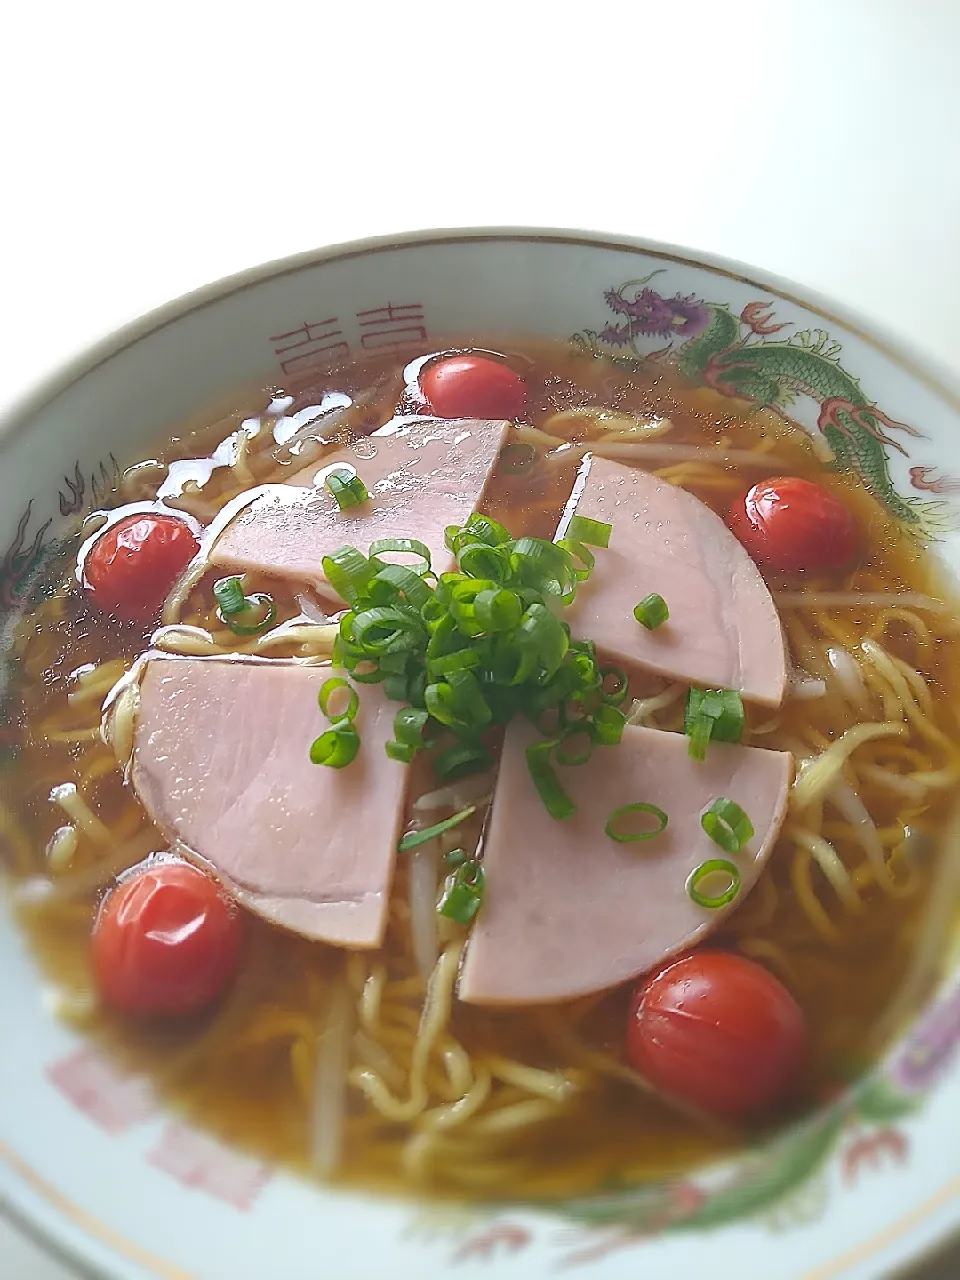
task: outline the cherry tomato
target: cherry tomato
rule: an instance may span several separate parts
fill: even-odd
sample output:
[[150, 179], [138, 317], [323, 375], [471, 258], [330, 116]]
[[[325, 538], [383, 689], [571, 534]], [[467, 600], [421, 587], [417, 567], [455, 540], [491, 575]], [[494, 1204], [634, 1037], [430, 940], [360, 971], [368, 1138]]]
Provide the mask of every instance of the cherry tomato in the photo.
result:
[[184, 861], [158, 860], [148, 863], [120, 882], [104, 897], [92, 931], [92, 962], [94, 974], [105, 1003], [124, 1014], [178, 1016], [197, 1012], [217, 998], [233, 976], [239, 961], [243, 930], [240, 912], [211, 877]]
[[435, 360], [426, 365], [420, 376], [420, 387], [433, 414], [446, 418], [471, 417], [491, 419], [517, 419], [523, 415], [526, 399], [526, 388], [523, 379], [505, 364], [482, 356], [464, 355]]
[[784, 1096], [794, 1082], [805, 1055], [806, 1031], [804, 1015], [785, 987], [768, 970], [736, 954], [705, 949], [678, 960], [638, 987], [631, 1003], [625, 1050], [632, 1066], [662, 1092], [707, 1113], [730, 1118], [742, 1118], [763, 1113]]
[[855, 557], [859, 543], [859, 533], [854, 516], [844, 504], [821, 486], [800, 477], [779, 477], [765, 480], [753, 486], [731, 509], [728, 520], [731, 529], [757, 564], [777, 570], [791, 572], [827, 570], [845, 566]]
[[100, 608], [126, 620], [145, 621], [156, 615], [177, 578], [199, 549], [199, 543], [193, 530], [185, 520], [169, 514], [147, 511], [126, 516], [108, 527], [89, 549], [83, 564], [84, 581], [90, 595]]

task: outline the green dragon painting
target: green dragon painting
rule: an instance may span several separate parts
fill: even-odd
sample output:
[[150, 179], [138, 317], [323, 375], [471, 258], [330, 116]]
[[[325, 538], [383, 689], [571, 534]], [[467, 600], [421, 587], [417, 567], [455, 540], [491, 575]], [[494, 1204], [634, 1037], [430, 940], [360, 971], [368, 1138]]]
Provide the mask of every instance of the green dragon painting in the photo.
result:
[[[842, 346], [821, 329], [796, 331], [788, 337], [772, 338], [792, 326], [774, 322], [770, 301], [749, 302], [737, 317], [729, 306], [678, 294], [668, 298], [647, 286], [656, 272], [642, 279], [629, 281], [604, 293], [605, 302], [616, 318], [599, 331], [582, 330], [571, 339], [581, 349], [629, 365], [657, 360], [669, 362], [686, 381], [711, 387], [724, 395], [781, 413], [802, 397], [810, 397], [817, 405], [820, 450], [836, 470], [855, 471], [868, 489], [892, 515], [919, 534], [931, 534], [944, 523], [943, 504], [900, 495], [891, 478], [887, 450], [908, 454], [900, 436], [923, 438], [921, 430], [890, 418], [861, 389], [860, 382], [838, 363]], [[947, 491], [923, 479], [928, 468], [912, 468], [910, 475], [915, 487], [936, 491]], [[666, 340], [666, 346], [649, 350], [651, 340]]]

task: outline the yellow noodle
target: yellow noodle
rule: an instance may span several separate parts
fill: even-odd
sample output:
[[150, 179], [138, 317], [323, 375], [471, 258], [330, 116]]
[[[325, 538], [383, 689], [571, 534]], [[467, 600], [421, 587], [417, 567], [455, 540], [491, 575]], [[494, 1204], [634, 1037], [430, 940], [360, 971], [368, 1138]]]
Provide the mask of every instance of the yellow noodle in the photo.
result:
[[81, 674], [77, 679], [76, 686], [68, 695], [68, 702], [74, 706], [83, 704], [89, 701], [100, 701], [119, 680], [127, 668], [127, 663], [122, 659], [114, 659]]
[[59, 874], [69, 868], [77, 849], [78, 841], [78, 835], [76, 827], [72, 825], [66, 825], [58, 828], [54, 833], [47, 845], [46, 850], [47, 865], [53, 874]]
[[476, 1069], [475, 1078], [466, 1091], [454, 1101], [424, 1112], [419, 1119], [419, 1124], [429, 1130], [447, 1130], [463, 1124], [474, 1116], [489, 1099], [492, 1085], [492, 1075], [481, 1063]]
[[793, 789], [793, 803], [796, 810], [801, 811], [819, 797], [824, 796], [846, 761], [855, 750], [864, 743], [879, 737], [902, 735], [906, 731], [903, 725], [887, 724], [862, 724], [849, 729], [832, 745], [800, 772]]
[[[425, 987], [412, 956], [406, 866], [399, 866], [383, 949], [342, 958], [251, 921], [242, 977], [204, 1026], [145, 1061], [177, 1104], [257, 1150], [307, 1166], [317, 1087], [319, 1029], [326, 1025], [329, 991], [338, 990], [354, 1013], [343, 1077], [358, 1115], [336, 1111], [345, 1128], [343, 1176], [392, 1188], [415, 1182], [453, 1194], [566, 1196], [590, 1193], [608, 1179], [668, 1177], [737, 1140], [735, 1134], [704, 1130], [700, 1118], [672, 1113], [627, 1064], [621, 1050], [623, 998], [598, 995], [555, 1009], [485, 1012], [452, 1004], [463, 929], [443, 919], [438, 931], [442, 953]], [[941, 829], [948, 797], [960, 781], [960, 726], [948, 690], [954, 610], [896, 548], [890, 566], [878, 561], [854, 571], [837, 590], [825, 578], [801, 592], [778, 593], [792, 667], [827, 685], [823, 696], [769, 715], [750, 709], [746, 741], [796, 753], [800, 768], [787, 827], [754, 889], [716, 939], [778, 972], [809, 1011], [817, 1063], [857, 1058], [884, 996], [904, 979], [938, 862], [922, 841]], [[67, 598], [65, 591], [42, 603], [32, 619], [39, 631], [18, 644], [29, 723], [46, 741], [26, 741], [14, 777], [42, 797], [55, 783], [74, 778], [89, 820], [52, 847], [70, 866], [57, 876], [37, 876], [57, 823], [56, 805], [42, 820], [0, 807], [0, 828], [18, 873], [20, 917], [39, 936], [51, 966], [51, 1002], [105, 1030], [86, 989], [86, 936], [97, 892], [120, 869], [165, 845], [125, 788], [109, 753], [82, 720], [128, 668], [134, 655], [92, 643], [60, 659]], [[769, 415], [749, 419], [725, 396], [702, 401], [712, 418], [690, 435], [694, 396], [666, 387], [661, 421], [650, 423], [645, 389], [615, 412], [537, 410], [518, 436], [549, 450], [522, 505], [547, 534], [567, 477], [561, 469], [590, 450], [645, 467], [719, 505], [757, 471], [812, 467], [810, 443]], [[248, 573], [244, 588], [274, 594], [278, 623], [264, 636], [239, 639], [216, 621], [209, 568], [198, 558], [176, 586], [155, 643], [161, 652], [200, 656], [238, 653], [327, 663], [337, 627], [321, 621], [282, 583]], [[210, 517], [249, 485], [289, 475], [290, 448], [273, 440], [274, 413], [251, 401], [214, 427], [224, 460], [202, 490], [188, 488], [180, 504]], [[647, 680], [635, 687], [631, 719], [671, 731], [681, 728], [686, 685]], [[487, 775], [410, 799], [423, 821], [465, 803], [488, 804], [494, 779]], [[378, 393], [337, 418], [337, 428], [365, 430], [390, 416]], [[828, 801], [840, 781], [864, 806], [881, 845]], [[120, 761], [128, 754], [136, 708], [120, 728], [115, 704], [109, 730]], [[930, 952], [905, 998], [915, 1003], [935, 975], [938, 952]], [[151, 497], [152, 472], [145, 467], [120, 479], [125, 493]], [[42, 689], [43, 673], [55, 667], [81, 673], [49, 697]], [[294, 466], [305, 466], [324, 446], [302, 427]], [[883, 515], [854, 485], [843, 490], [865, 507], [864, 529]], [[830, 648], [843, 655], [845, 682], [831, 661]], [[672, 429], [669, 443], [643, 438]]]
[[531, 1093], [536, 1094], [555, 1102], [563, 1101], [576, 1091], [576, 1085], [562, 1072], [550, 1072], [528, 1066], [497, 1056], [487, 1058], [486, 1064], [493, 1076], [498, 1079], [515, 1085]]
[[92, 811], [78, 791], [75, 783], [65, 783], [57, 786], [51, 791], [50, 800], [59, 805], [78, 828], [97, 844], [108, 846], [113, 843], [113, 837], [110, 830]]
[[849, 873], [844, 866], [835, 849], [822, 836], [801, 828], [792, 830], [791, 836], [799, 846], [808, 850], [845, 905], [852, 910], [863, 910], [863, 904], [854, 886]]
[[827, 914], [820, 902], [813, 887], [811, 871], [814, 864], [813, 856], [809, 848], [801, 846], [791, 865], [791, 882], [798, 901], [816, 931], [827, 942], [834, 943], [839, 940], [840, 931]]

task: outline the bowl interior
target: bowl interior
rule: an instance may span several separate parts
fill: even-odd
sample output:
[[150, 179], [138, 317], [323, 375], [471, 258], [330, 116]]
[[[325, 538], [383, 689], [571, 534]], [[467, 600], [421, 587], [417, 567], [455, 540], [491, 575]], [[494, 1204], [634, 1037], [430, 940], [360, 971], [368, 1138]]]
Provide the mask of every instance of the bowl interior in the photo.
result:
[[[874, 1263], [904, 1257], [957, 1221], [956, 1158], [937, 1137], [960, 1108], [960, 1075], [952, 1059], [960, 1034], [960, 992], [951, 979], [882, 1066], [836, 1106], [733, 1162], [691, 1178], [564, 1207], [566, 1235], [537, 1212], [442, 1211], [319, 1190], [235, 1153], [159, 1111], [143, 1081], [126, 1076], [51, 1014], [19, 934], [6, 914], [0, 924], [5, 1036], [0, 1048], [0, 1186], [13, 1204], [78, 1255], [112, 1276], [251, 1277], [312, 1274], [305, 1261], [336, 1253], [349, 1275], [380, 1274], [370, 1260], [390, 1256], [402, 1276], [458, 1258], [493, 1256], [504, 1275], [544, 1274], [559, 1261], [579, 1261], [599, 1277], [633, 1274], [638, 1261], [622, 1245], [692, 1275], [708, 1228], [717, 1273], [782, 1277], [847, 1275], [873, 1274]], [[434, 235], [347, 247], [255, 272], [193, 296], [123, 333], [9, 418], [0, 437], [0, 547], [0, 635], [4, 647], [33, 581], [64, 532], [95, 504], [103, 485], [163, 430], [251, 381], [277, 382], [364, 352], [427, 350], [432, 337], [465, 332], [555, 336], [616, 358], [637, 359], [656, 351], [687, 374], [755, 403], [781, 405], [810, 433], [852, 432], [875, 494], [906, 525], [925, 532], [952, 571], [960, 564], [960, 400], [937, 376], [843, 317], [762, 274], [658, 247], [562, 233], [493, 232]], [[877, 1155], [878, 1170], [861, 1176], [866, 1151]], [[877, 1242], [876, 1222], [904, 1227]], [[785, 1251], [770, 1225], [792, 1231]]]

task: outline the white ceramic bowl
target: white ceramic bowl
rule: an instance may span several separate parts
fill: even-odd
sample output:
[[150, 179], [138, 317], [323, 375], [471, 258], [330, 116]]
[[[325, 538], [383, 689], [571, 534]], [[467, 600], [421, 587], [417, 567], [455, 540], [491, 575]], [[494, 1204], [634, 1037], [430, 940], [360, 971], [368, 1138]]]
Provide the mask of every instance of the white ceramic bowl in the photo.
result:
[[[886, 1063], [852, 1095], [770, 1145], [695, 1177], [567, 1207], [553, 1214], [440, 1210], [320, 1190], [228, 1151], [157, 1112], [144, 1082], [124, 1077], [44, 1009], [40, 981], [18, 932], [4, 913], [0, 928], [0, 1191], [11, 1208], [86, 1267], [117, 1280], [257, 1280], [328, 1276], [411, 1279], [461, 1265], [464, 1271], [530, 1279], [571, 1263], [596, 1280], [642, 1275], [777, 1280], [867, 1280], [915, 1258], [960, 1225], [960, 987], [950, 980]], [[567, 231], [492, 230], [422, 234], [342, 246], [259, 268], [193, 294], [125, 329], [56, 376], [6, 419], [0, 433], [0, 621], [0, 647], [7, 642], [18, 602], [57, 534], [87, 506], [114, 461], [133, 461], [160, 431], [251, 378], [277, 379], [339, 353], [464, 331], [571, 336], [616, 354], [667, 348], [684, 369], [742, 394], [793, 401], [789, 412], [811, 432], [830, 432], [849, 401], [876, 486], [895, 510], [937, 529], [941, 554], [960, 569], [960, 397], [944, 375], [825, 303], [759, 271], [662, 246]]]

